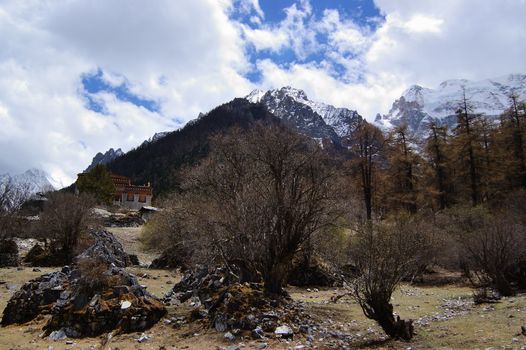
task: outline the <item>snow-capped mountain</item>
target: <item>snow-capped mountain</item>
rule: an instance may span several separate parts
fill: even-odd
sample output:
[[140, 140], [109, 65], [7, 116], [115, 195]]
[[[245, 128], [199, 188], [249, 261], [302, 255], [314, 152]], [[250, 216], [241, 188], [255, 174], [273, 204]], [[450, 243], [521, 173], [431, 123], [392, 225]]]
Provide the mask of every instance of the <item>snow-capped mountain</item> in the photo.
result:
[[155, 142], [158, 140], [163, 138], [171, 132], [172, 131], [165, 131], [163, 132], [158, 132], [156, 133], [151, 137], [143, 142], [141, 145], [142, 146], [149, 143]]
[[14, 175], [6, 174], [0, 174], [0, 197], [6, 196], [3, 201], [0, 199], [2, 205], [8, 208], [16, 208], [29, 198], [34, 194], [40, 192], [46, 192], [55, 190], [47, 173], [39, 169], [29, 169], [23, 173]]
[[509, 105], [509, 96], [514, 93], [521, 99], [526, 99], [526, 75], [516, 74], [512, 74], [502, 77], [477, 81], [458, 79], [444, 81], [435, 90], [416, 85], [411, 86], [401, 97], [394, 102], [388, 114], [382, 116], [378, 115], [375, 121], [377, 125], [385, 129], [405, 123], [417, 134], [423, 132], [429, 122], [434, 121], [451, 126], [456, 125], [456, 118], [455, 113], [463, 97], [464, 92], [472, 108], [472, 112], [482, 114], [489, 118], [498, 117]]
[[112, 148], [111, 148], [103, 154], [100, 152], [95, 155], [91, 163], [88, 167], [84, 172], [87, 172], [94, 168], [97, 165], [102, 164], [106, 164], [123, 155], [124, 153], [119, 147], [116, 151]]
[[280, 89], [275, 89], [264, 92], [260, 90], [255, 90], [245, 97], [249, 102], [256, 103], [262, 103], [271, 113], [280, 118], [303, 133], [314, 138], [327, 139], [338, 142], [344, 137], [350, 135], [362, 118], [356, 111], [345, 108], [337, 108], [331, 105], [319, 102], [310, 101], [304, 91], [287, 86]]

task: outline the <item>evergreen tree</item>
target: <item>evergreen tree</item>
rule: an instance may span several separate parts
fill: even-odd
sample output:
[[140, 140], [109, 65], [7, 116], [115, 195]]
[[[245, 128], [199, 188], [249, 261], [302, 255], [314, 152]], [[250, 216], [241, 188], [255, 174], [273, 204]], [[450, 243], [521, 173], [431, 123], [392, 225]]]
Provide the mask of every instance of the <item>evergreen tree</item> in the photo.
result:
[[115, 187], [111, 177], [111, 175], [104, 165], [99, 164], [83, 175], [79, 177], [76, 183], [77, 190], [81, 193], [85, 193], [92, 194], [98, 204], [111, 204], [115, 191]]

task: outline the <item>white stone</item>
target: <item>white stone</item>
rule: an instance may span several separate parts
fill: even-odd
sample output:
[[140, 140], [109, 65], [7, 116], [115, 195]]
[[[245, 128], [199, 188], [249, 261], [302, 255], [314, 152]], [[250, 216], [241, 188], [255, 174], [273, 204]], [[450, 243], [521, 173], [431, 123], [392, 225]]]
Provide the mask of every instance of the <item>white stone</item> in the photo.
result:
[[121, 301], [120, 306], [121, 304], [121, 309], [126, 309], [130, 307], [131, 306], [131, 302], [126, 300], [122, 300], [124, 301]]

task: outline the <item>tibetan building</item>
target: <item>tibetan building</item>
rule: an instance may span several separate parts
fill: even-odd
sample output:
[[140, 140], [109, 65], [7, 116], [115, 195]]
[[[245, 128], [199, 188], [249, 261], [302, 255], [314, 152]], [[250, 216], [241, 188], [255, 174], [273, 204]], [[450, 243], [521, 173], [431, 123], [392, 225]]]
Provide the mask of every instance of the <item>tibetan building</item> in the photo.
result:
[[151, 206], [152, 195], [153, 189], [149, 183], [146, 185], [132, 185], [130, 179], [126, 177], [112, 174], [111, 177], [115, 186], [115, 192], [113, 202], [116, 205], [138, 210], [145, 206]]
[[[115, 187], [115, 191], [113, 199], [113, 204], [131, 209], [138, 210], [145, 206], [151, 206], [152, 197], [153, 193], [153, 189], [149, 183], [146, 185], [133, 185], [128, 177], [111, 174], [111, 178]], [[79, 173], [79, 177], [85, 175]]]

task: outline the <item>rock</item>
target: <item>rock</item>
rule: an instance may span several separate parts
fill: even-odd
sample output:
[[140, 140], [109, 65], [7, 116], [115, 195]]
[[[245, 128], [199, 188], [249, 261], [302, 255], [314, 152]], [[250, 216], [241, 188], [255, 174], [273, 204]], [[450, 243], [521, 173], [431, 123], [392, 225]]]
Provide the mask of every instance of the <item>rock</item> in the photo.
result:
[[188, 259], [184, 252], [174, 252], [173, 249], [167, 249], [162, 252], [160, 256], [153, 260], [149, 267], [153, 269], [174, 269], [179, 268], [182, 270], [187, 270], [188, 267], [187, 264]]
[[35, 244], [29, 251], [24, 258], [24, 263], [34, 266], [48, 267], [53, 266], [60, 266], [65, 264], [65, 258], [63, 254], [59, 252], [46, 249], [39, 244]]
[[222, 315], [218, 315], [215, 320], [214, 323], [214, 328], [219, 332], [224, 332], [228, 329], [227, 318], [226, 316]]
[[40, 313], [45, 314], [49, 314], [53, 305], [60, 297], [62, 291], [60, 290], [66, 283], [68, 279], [66, 274], [62, 272], [56, 272], [43, 275], [26, 283], [12, 296], [3, 312], [3, 317], [1, 323], [2, 326], [18, 323], [18, 324], [27, 322], [33, 319]]
[[120, 305], [122, 310], [128, 309], [132, 304], [130, 303], [132, 302], [125, 300], [127, 301], [121, 301]]
[[[311, 258], [303, 257], [296, 259], [293, 263], [293, 268], [289, 274], [287, 282], [292, 285], [297, 286], [322, 286], [326, 287], [333, 286], [340, 286], [343, 284], [343, 280], [333, 267], [321, 258], [316, 256], [309, 257]], [[315, 289], [313, 290], [308, 290], [308, 292], [319, 291]]]
[[117, 330], [116, 334], [141, 331], [149, 328], [159, 321], [166, 313], [166, 309], [160, 300], [151, 295], [139, 285], [136, 278], [123, 269], [110, 265], [105, 273], [110, 281], [118, 280], [118, 286], [119, 291], [125, 290], [121, 286], [126, 286], [127, 292], [123, 294], [121, 292], [115, 293], [114, 287], [106, 286], [98, 291], [86, 291], [82, 284], [77, 282], [83, 278], [73, 280], [72, 277], [82, 273], [74, 268], [70, 274], [69, 284], [70, 298], [60, 299], [54, 304], [51, 312], [52, 316], [44, 328], [48, 332], [67, 326], [77, 332], [81, 336], [97, 336], [101, 334]]
[[259, 326], [256, 327], [256, 328], [252, 330], [251, 335], [253, 339], [264, 339], [265, 336], [264, 333], [263, 329]]
[[128, 254], [128, 260], [129, 258], [130, 265], [136, 266], [140, 265], [140, 262], [138, 256], [134, 254]]
[[143, 333], [142, 333], [140, 337], [136, 340], [140, 343], [142, 343], [147, 341], [151, 338], [150, 337]]
[[225, 350], [241, 350], [239, 346], [235, 345], [233, 345], [226, 347]]
[[256, 348], [259, 350], [262, 350], [268, 347], [268, 344], [266, 343], [260, 343], [262, 344], [258, 344]]
[[122, 213], [114, 213], [112, 214], [104, 220], [104, 226], [111, 227], [139, 227], [145, 223], [145, 221], [139, 213], [135, 212], [129, 212], [124, 214]]
[[228, 332], [224, 334], [224, 339], [228, 341], [234, 341], [236, 339], [234, 335], [230, 332]]
[[294, 334], [292, 330], [289, 326], [285, 325], [284, 325], [277, 327], [274, 332], [276, 335], [282, 337], [280, 338], [288, 339], [292, 339]]
[[15, 241], [10, 239], [0, 240], [0, 267], [14, 267], [19, 265], [18, 247]]
[[67, 336], [64, 330], [62, 329], [58, 330], [57, 330], [50, 333], [48, 337], [51, 340], [56, 341], [65, 339]]
[[65, 329], [66, 335], [72, 337], [97, 336], [103, 333], [116, 331], [116, 334], [141, 331], [149, 328], [161, 319], [167, 312], [162, 302], [147, 292], [138, 282], [137, 278], [125, 270], [127, 255], [118, 241], [107, 231], [91, 231], [95, 243], [74, 259], [72, 267], [66, 266], [61, 271], [43, 275], [26, 283], [10, 299], [3, 313], [2, 326], [15, 323], [26, 323], [40, 314], [52, 314], [44, 328], [46, 334]]
[[40, 272], [42, 271], [38, 268], [33, 268], [32, 271], [35, 272]]
[[120, 242], [115, 238], [113, 234], [105, 230], [90, 230], [90, 235], [95, 242], [88, 248], [75, 258], [77, 261], [86, 258], [99, 258], [108, 263], [122, 268], [131, 265], [130, 258], [128, 254], [124, 250]]
[[521, 326], [521, 332], [525, 337], [526, 335], [526, 325], [522, 325], [524, 326]]

